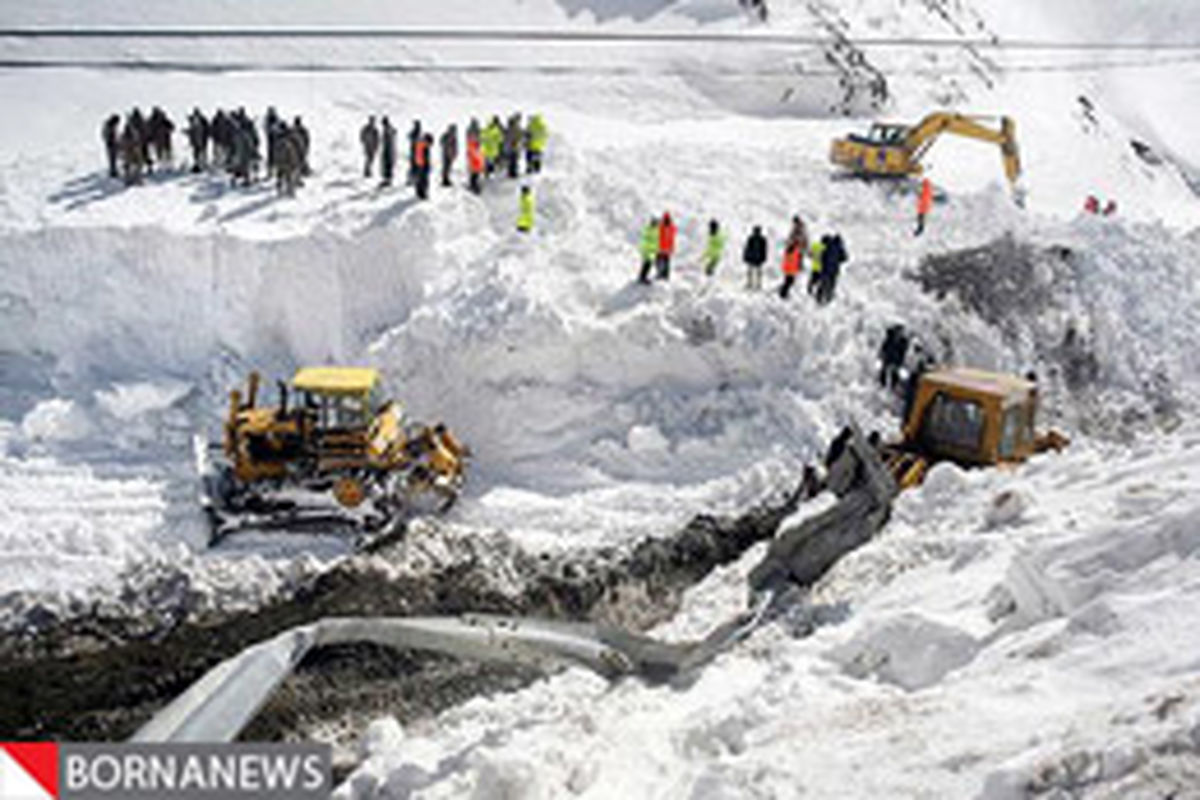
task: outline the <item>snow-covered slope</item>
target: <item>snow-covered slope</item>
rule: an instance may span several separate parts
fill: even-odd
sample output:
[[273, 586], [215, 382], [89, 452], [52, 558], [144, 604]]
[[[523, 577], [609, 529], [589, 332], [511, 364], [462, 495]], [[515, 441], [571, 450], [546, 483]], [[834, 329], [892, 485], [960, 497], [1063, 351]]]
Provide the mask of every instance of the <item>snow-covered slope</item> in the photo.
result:
[[[921, 240], [911, 237], [911, 198], [828, 176], [827, 143], [872, 116], [869, 94], [845, 95], [875, 74], [845, 53], [772, 44], [575, 45], [183, 42], [116, 40], [0, 43], [5, 58], [160, 59], [165, 53], [208, 70], [0, 69], [0, 103], [22, 122], [0, 128], [0, 591], [14, 610], [116, 597], [168, 562], [213, 603], [252, 604], [308, 575], [344, 549], [322, 536], [271, 544], [259, 538], [206, 554], [191, 483], [191, 434], [212, 431], [228, 387], [252, 367], [282, 376], [301, 363], [363, 361], [380, 366], [416, 417], [444, 419], [476, 449], [472, 487], [446, 523], [455, 536], [499, 528], [538, 550], [612, 544], [670, 530], [695, 512], [733, 510], [786, 486], [847, 419], [891, 431], [895, 408], [874, 386], [875, 352], [886, 324], [905, 320], [937, 354], [959, 362], [1041, 374], [1048, 418], [1076, 437], [1072, 450], [1008, 474], [941, 471], [902, 504], [883, 536], [837, 568], [815, 593], [816, 635], [796, 637], [802, 617], [770, 625], [687, 688], [604, 687], [575, 672], [405, 728], [384, 721], [366, 733], [371, 758], [342, 791], [357, 796], [494, 796], [795, 796], [1010, 796], [1024, 782], [1091, 781], [1098, 796], [1154, 790], [1152, 767], [1177, 778], [1198, 720], [1188, 621], [1194, 618], [1197, 433], [1186, 421], [1196, 408], [1200, 319], [1195, 272], [1200, 205], [1172, 161], [1154, 165], [1134, 154], [1132, 137], [1189, 162], [1187, 114], [1171, 112], [1173, 66], [1122, 72], [1035, 72], [1067, 57], [977, 49], [867, 49], [864, 63], [888, 77], [887, 117], [914, 120], [938, 102], [1018, 119], [1029, 204], [1021, 211], [1007, 197], [994, 148], [946, 139], [928, 157], [931, 176], [950, 191]], [[578, 30], [762, 31], [729, 0], [441, 3], [417, 16], [404, 3], [290, 4], [207, 2], [140, 4], [1, 3], [8, 24], [293, 24], [550, 25]], [[280, 200], [266, 187], [231, 191], [220, 176], [165, 175], [128, 190], [102, 176], [98, 125], [107, 112], [160, 103], [179, 119], [193, 106], [241, 105], [303, 115], [312, 130], [315, 173], [296, 199]], [[480, 197], [437, 189], [427, 205], [361, 179], [356, 128], [372, 112], [433, 126], [513, 110], [545, 112], [553, 133], [547, 173], [537, 178], [538, 232], [524, 239], [513, 232], [516, 184], [497, 180]], [[1142, 36], [1187, 38], [1183, 5], [1115, 12], [1092, 31], [1076, 30], [1072, 14], [1031, 2], [778, 2], [767, 31], [846, 36], [936, 38]], [[776, 249], [796, 211], [814, 233], [841, 232], [852, 257], [831, 307], [743, 290], [739, 244], [752, 224], [765, 224]], [[682, 249], [671, 285], [634, 286], [637, 229], [666, 208], [680, 221]], [[694, 634], [740, 607], [753, 555], [697, 588], [667, 635]], [[708, 282], [696, 268], [708, 219], [719, 219], [732, 240], [720, 273]], [[395, 63], [503, 65], [499, 73], [354, 71]], [[1089, 191], [1120, 202], [1116, 218], [1077, 216]], [[912, 278], [932, 268], [958, 287], [939, 298]], [[254, 71], [265, 62], [338, 65], [347, 71]], [[555, 73], [520, 70], [531, 62], [570, 66]], [[1075, 349], [1062, 344], [1069, 325], [1083, 334]]]

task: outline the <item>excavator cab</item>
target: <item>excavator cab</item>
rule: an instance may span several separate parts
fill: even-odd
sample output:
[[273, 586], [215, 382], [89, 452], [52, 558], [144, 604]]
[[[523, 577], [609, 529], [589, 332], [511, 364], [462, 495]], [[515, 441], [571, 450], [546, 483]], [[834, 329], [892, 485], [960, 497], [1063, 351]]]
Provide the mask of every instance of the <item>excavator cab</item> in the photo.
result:
[[1036, 453], [1050, 449], [1059, 450], [1067, 444], [1066, 438], [1054, 431], [1039, 435], [1035, 433], [1038, 393], [1036, 383], [1017, 376], [967, 368], [946, 368], [921, 374], [903, 428], [901, 441], [884, 446], [884, 457], [893, 477], [901, 488], [919, 484], [932, 463], [950, 461], [965, 466], [992, 466], [1022, 462]]

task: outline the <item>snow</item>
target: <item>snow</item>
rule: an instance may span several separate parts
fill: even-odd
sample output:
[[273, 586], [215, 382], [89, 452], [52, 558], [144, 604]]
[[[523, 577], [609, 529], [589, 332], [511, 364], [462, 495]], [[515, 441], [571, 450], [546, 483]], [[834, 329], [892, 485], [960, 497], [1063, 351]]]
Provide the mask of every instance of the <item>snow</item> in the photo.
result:
[[[573, 670], [508, 695], [475, 699], [432, 720], [381, 719], [362, 732], [362, 764], [339, 790], [339, 797], [627, 796], [1013, 797], [1030, 789], [1136, 797], [1194, 774], [1200, 727], [1196, 655], [1200, 431], [1189, 421], [1198, 393], [1197, 202], [1184, 173], [1198, 165], [1188, 90], [1200, 73], [1183, 64], [1113, 72], [1025, 72], [1035, 55], [953, 49], [868, 51], [892, 82], [888, 118], [915, 120], [938, 102], [1017, 118], [1028, 206], [1013, 206], [992, 146], [945, 140], [928, 157], [931, 177], [950, 194], [922, 239], [911, 236], [912, 198], [828, 176], [827, 143], [875, 116], [860, 98], [842, 113], [837, 78], [797, 72], [826, 68], [822, 51], [763, 45], [368, 44], [121, 39], [38, 44], [0, 39], [5, 58], [175, 58], [214, 70], [0, 69], [0, 102], [19, 122], [0, 131], [0, 627], [19, 626], [33, 608], [253, 607], [295, 586], [347, 552], [331, 537], [250, 538], [207, 552], [190, 466], [193, 434], [215, 435], [228, 390], [252, 368], [283, 378], [302, 363], [373, 363], [416, 418], [445, 420], [476, 452], [468, 494], [443, 525], [457, 536], [502, 532], [538, 551], [616, 545], [672, 530], [696, 513], [734, 511], [791, 485], [846, 420], [889, 432], [896, 408], [874, 386], [875, 351], [886, 324], [903, 319], [929, 347], [962, 363], [1041, 374], [1046, 418], [1072, 433], [1072, 447], [1008, 472], [935, 468], [922, 488], [902, 496], [882, 536], [840, 563], [801, 606], [767, 625], [683, 687], [613, 686]], [[579, 30], [755, 31], [760, 27], [712, 0], [442, 2], [416, 16], [408, 4], [313, 0], [281, 6], [213, 1], [106, 3], [1, 3], [8, 24], [556, 26]], [[266, 187], [233, 191], [219, 175], [168, 174], [126, 190], [103, 177], [97, 127], [107, 112], [161, 103], [178, 121], [193, 105], [301, 113], [312, 131], [315, 174], [295, 199], [280, 200]], [[534, 181], [539, 225], [530, 238], [515, 235], [516, 185], [498, 180], [479, 198], [437, 190], [425, 205], [361, 179], [356, 130], [368, 113], [433, 126], [513, 110], [544, 112], [552, 130], [548, 169]], [[768, 31], [844, 30], [856, 36], [1189, 39], [1188, 5], [1041, 3], [779, 2]], [[796, 209], [814, 232], [840, 231], [851, 253], [837, 300], [827, 308], [743, 290], [739, 246], [750, 225], [763, 223], [776, 250]], [[912, 279], [926, 256], [995, 243], [1001, 267], [1029, 282], [1019, 307], [928, 295]], [[695, 637], [742, 608], [758, 548], [695, 587], [662, 636]], [[682, 246], [671, 285], [633, 286], [639, 225], [666, 208], [678, 219]], [[365, 66], [478, 62], [640, 67], [626, 73], [384, 73]], [[710, 217], [731, 233], [718, 277], [706, 282], [696, 265]], [[1075, 381], [1062, 341], [1073, 324], [1100, 365], [1096, 376]], [[1118, 200], [1115, 218], [1080, 217], [1086, 194]], [[255, 71], [272, 62], [339, 65], [339, 71]], [[1167, 157], [1156, 166], [1135, 155], [1133, 137]], [[711, 64], [771, 75], [714, 75]]]

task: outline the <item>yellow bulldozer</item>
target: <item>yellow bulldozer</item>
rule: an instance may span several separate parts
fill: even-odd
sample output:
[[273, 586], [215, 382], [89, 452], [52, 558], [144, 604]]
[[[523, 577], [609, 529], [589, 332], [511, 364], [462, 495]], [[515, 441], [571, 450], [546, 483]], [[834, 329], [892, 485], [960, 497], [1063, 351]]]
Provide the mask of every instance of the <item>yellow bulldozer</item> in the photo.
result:
[[260, 375], [251, 372], [245, 393], [232, 390], [221, 443], [201, 447], [202, 501], [212, 524], [212, 544], [236, 531], [274, 529], [323, 531], [348, 526], [360, 532], [359, 544], [385, 534], [414, 513], [447, 510], [458, 497], [464, 483], [468, 451], [441, 423], [432, 426], [408, 421], [399, 403], [382, 396], [380, 375], [376, 369], [356, 367], [310, 367], [299, 369], [289, 383], [280, 381], [277, 405], [258, 405]]
[[899, 441], [883, 445], [881, 454], [889, 472], [900, 490], [919, 484], [934, 463], [948, 460], [963, 466], [993, 466], [1023, 462], [1033, 454], [1051, 450], [1060, 450], [1069, 443], [1066, 437], [1053, 430], [1039, 434], [1035, 432], [1038, 398], [1037, 383], [1012, 375], [969, 368], [945, 368], [927, 372], [919, 376]]
[[830, 155], [832, 163], [855, 175], [870, 178], [907, 178], [923, 174], [921, 159], [944, 132], [997, 144], [1000, 148], [1004, 170], [1008, 180], [1014, 187], [1022, 172], [1014, 121], [1006, 116], [999, 118], [999, 128], [989, 127], [988, 118], [945, 112], [934, 112], [915, 125], [875, 123], [866, 136], [851, 134], [832, 143]]

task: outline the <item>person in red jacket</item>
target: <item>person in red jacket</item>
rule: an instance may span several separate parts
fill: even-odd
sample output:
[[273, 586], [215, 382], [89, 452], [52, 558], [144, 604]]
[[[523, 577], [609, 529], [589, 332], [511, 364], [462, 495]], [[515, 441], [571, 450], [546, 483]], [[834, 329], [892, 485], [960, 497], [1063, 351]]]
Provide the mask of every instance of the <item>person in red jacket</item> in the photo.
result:
[[481, 180], [485, 167], [485, 161], [478, 138], [469, 137], [467, 141], [467, 161], [469, 173], [469, 190], [478, 195], [481, 191]]
[[917, 226], [914, 235], [919, 236], [923, 234], [925, 227], [925, 222], [927, 214], [932, 210], [933, 200], [933, 191], [931, 182], [928, 178], [924, 178], [921, 183], [921, 188], [917, 204]]
[[414, 177], [417, 197], [423, 200], [428, 198], [431, 167], [431, 152], [433, 144], [433, 138], [431, 134], [424, 134], [414, 143], [413, 160]]
[[786, 247], [782, 263], [782, 270], [784, 278], [779, 291], [780, 297], [786, 300], [801, 270], [803, 250], [798, 243], [790, 243]]
[[656, 261], [657, 269], [657, 276], [659, 280], [669, 280], [670, 274], [670, 263], [675, 247], [677, 228], [668, 212], [664, 212], [659, 228], [659, 243]]

